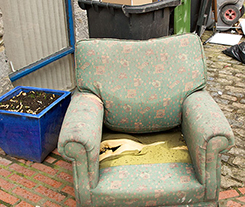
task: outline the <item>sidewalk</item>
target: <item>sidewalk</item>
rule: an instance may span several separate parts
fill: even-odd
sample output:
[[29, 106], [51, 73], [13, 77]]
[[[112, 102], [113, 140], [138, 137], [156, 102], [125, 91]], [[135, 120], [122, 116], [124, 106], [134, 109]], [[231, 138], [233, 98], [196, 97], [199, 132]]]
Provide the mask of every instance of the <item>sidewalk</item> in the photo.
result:
[[[43, 163], [35, 163], [7, 156], [2, 152], [0, 152], [0, 207], [10, 206], [21, 207], [29, 207], [33, 206], [48, 207], [75, 207], [75, 197], [73, 188], [72, 167], [71, 163], [68, 162], [63, 159], [56, 150], [47, 157]], [[245, 207], [245, 187], [220, 192], [220, 207]]]

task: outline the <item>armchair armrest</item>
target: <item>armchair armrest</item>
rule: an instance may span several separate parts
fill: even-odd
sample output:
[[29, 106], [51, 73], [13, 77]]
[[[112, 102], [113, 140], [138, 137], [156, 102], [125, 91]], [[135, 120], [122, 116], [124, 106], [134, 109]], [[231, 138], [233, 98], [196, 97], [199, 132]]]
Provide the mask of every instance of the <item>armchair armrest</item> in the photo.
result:
[[220, 180], [219, 178], [221, 161], [220, 158], [220, 153], [223, 153], [229, 150], [234, 144], [234, 136], [230, 126], [228, 122], [223, 113], [217, 104], [212, 98], [207, 91], [203, 90], [194, 93], [188, 97], [186, 99], [183, 104], [182, 123], [182, 132], [186, 141], [196, 174], [198, 179], [200, 183], [206, 186], [206, 200], [214, 199], [218, 194], [218, 189], [215, 188], [215, 186], [220, 186]]
[[[62, 126], [59, 138], [58, 146], [58, 150], [61, 155], [65, 158], [73, 162], [74, 179], [76, 196], [78, 201], [82, 202], [85, 206], [86, 201], [90, 201], [90, 195], [89, 190], [93, 188], [97, 185], [98, 181], [99, 173], [99, 154], [101, 138], [102, 134], [103, 114], [104, 113], [103, 104], [100, 99], [96, 96], [92, 94], [76, 92], [73, 96], [65, 116]], [[79, 192], [87, 192], [83, 195], [79, 195], [78, 196]], [[82, 191], [78, 189], [83, 187]]]

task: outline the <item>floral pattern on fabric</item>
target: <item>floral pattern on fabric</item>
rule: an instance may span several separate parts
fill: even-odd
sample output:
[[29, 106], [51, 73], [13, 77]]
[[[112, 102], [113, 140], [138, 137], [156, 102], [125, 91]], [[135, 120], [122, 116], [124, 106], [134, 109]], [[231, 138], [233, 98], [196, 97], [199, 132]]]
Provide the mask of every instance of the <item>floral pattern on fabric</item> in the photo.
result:
[[164, 164], [152, 164], [142, 165], [120, 166], [107, 168], [100, 170], [100, 181], [98, 184], [97, 188], [92, 190], [92, 200], [93, 206], [161, 206], [190, 204], [202, 201], [204, 194], [204, 186], [202, 185], [196, 180], [192, 165], [185, 163], [166, 163]]
[[194, 35], [183, 35], [179, 36], [161, 38], [144, 41], [129, 40], [97, 39], [84, 40], [78, 43], [76, 49], [76, 67], [77, 85], [81, 91], [94, 93], [103, 101], [105, 109], [104, 121], [106, 126], [114, 130], [132, 133], [154, 132], [166, 130], [181, 124], [181, 106], [186, 96], [196, 90], [204, 87], [206, 80], [206, 70], [204, 54], [198, 37]]

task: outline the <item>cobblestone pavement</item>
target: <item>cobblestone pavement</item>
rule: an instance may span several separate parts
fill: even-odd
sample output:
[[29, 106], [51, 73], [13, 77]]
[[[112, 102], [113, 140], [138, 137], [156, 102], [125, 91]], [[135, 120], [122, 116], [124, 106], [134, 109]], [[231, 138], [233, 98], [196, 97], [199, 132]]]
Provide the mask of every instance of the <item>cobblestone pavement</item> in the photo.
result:
[[[208, 75], [207, 89], [215, 100], [219, 105], [232, 127], [235, 137], [235, 146], [227, 153], [222, 156], [222, 178], [221, 185], [222, 189], [226, 189], [239, 187], [243, 187], [245, 183], [245, 64], [242, 63], [222, 53], [222, 51], [228, 47], [209, 43], [204, 46], [206, 58], [207, 59]], [[206, 31], [202, 37], [202, 40], [205, 40], [212, 35], [212, 31]], [[240, 40], [245, 42], [245, 37]]]

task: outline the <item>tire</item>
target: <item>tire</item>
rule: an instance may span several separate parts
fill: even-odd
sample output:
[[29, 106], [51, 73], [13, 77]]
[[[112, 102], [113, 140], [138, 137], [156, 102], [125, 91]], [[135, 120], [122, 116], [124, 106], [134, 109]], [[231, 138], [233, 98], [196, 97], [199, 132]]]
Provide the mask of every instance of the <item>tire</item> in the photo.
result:
[[239, 19], [241, 15], [241, 13], [237, 7], [233, 5], [226, 5], [226, 6], [222, 8], [221, 13], [220, 13], [222, 21], [226, 24], [228, 25], [232, 25], [236, 23]]

